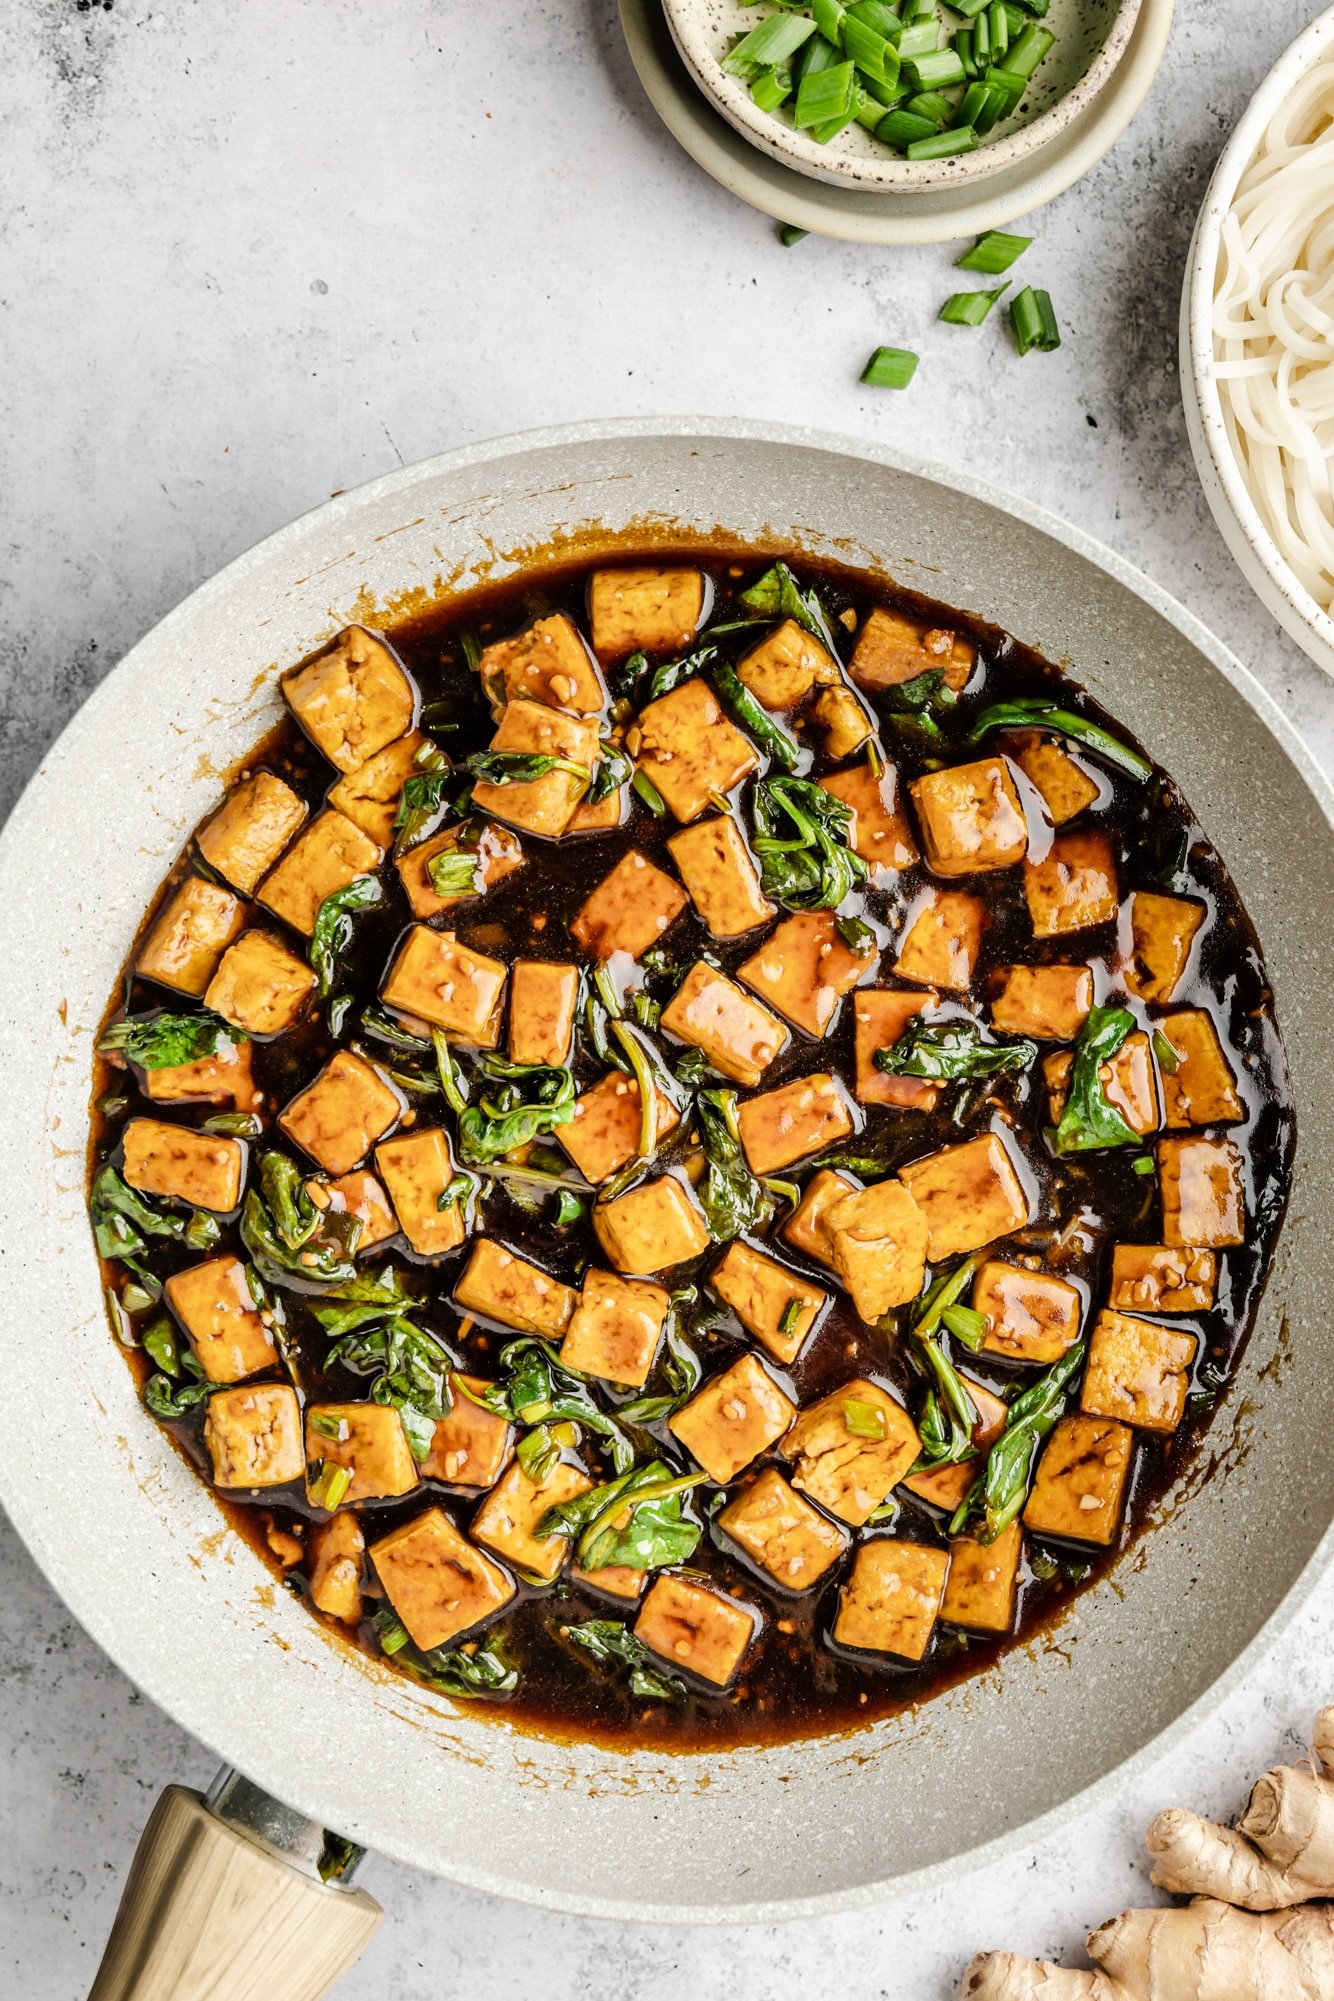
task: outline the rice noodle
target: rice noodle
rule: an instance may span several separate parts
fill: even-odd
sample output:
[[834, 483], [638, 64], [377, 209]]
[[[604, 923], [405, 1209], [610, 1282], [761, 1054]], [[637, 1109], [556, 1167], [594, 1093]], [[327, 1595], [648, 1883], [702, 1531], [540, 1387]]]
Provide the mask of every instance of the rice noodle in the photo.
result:
[[1312, 67], [1272, 118], [1223, 222], [1213, 310], [1213, 369], [1229, 437], [1261, 521], [1295, 575], [1325, 611], [1334, 610], [1334, 61], [1332, 57]]

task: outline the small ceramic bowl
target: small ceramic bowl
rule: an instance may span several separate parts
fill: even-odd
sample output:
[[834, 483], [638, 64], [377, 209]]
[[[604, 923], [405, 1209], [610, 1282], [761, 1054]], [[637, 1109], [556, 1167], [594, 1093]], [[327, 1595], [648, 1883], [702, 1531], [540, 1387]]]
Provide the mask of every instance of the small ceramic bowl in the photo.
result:
[[1187, 429], [1199, 476], [1219, 529], [1244, 575], [1278, 622], [1321, 669], [1334, 676], [1334, 617], [1316, 602], [1283, 557], [1253, 503], [1228, 434], [1212, 366], [1214, 354], [1212, 311], [1223, 223], [1268, 124], [1295, 83], [1315, 61], [1334, 55], [1334, 6], [1320, 16], [1292, 44], [1256, 92], [1219, 159], [1196, 226], [1188, 261], [1181, 308], [1180, 367]]
[[1013, 116], [999, 123], [972, 153], [934, 161], [911, 161], [890, 151], [856, 122], [825, 145], [795, 128], [786, 112], [768, 113], [758, 108], [746, 82], [723, 71], [722, 61], [737, 34], [745, 33], [764, 18], [752, 0], [661, 0], [671, 34], [697, 86], [734, 128], [770, 157], [810, 178], [870, 191], [899, 192], [946, 188], [974, 183], [1032, 156], [1067, 129], [1113, 80], [1135, 26], [1143, 0], [1052, 0], [1044, 23], [1056, 37]]

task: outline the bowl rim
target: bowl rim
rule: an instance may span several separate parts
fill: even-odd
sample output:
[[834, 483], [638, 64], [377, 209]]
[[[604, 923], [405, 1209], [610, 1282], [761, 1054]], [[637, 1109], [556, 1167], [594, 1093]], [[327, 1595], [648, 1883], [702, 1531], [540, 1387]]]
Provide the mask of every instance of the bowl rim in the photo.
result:
[[1223, 221], [1232, 206], [1240, 180], [1251, 163], [1266, 126], [1291, 86], [1320, 56], [1334, 54], [1334, 8], [1323, 11], [1291, 42], [1254, 92], [1217, 161], [1202, 203], [1188, 257], [1182, 300], [1181, 371], [1191, 388], [1186, 404], [1190, 441], [1209, 505], [1244, 574], [1248, 568], [1233, 539], [1237, 532], [1270, 586], [1266, 592], [1252, 575], [1247, 578], [1283, 626], [1324, 671], [1334, 673], [1334, 613], [1324, 610], [1297, 577], [1258, 514], [1228, 436], [1218, 386], [1212, 374], [1213, 350], [1212, 305]]

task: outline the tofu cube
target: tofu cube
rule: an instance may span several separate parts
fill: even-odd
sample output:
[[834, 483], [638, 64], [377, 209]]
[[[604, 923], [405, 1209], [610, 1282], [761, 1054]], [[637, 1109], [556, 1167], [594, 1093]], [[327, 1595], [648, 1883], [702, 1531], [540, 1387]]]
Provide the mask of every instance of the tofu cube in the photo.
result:
[[253, 1385], [244, 1384], [217, 1391], [207, 1403], [203, 1434], [215, 1486], [228, 1489], [252, 1490], [284, 1485], [302, 1479], [305, 1469], [300, 1410], [295, 1390], [287, 1383], [264, 1383]]
[[569, 1062], [580, 984], [579, 970], [574, 965], [523, 959], [516, 961], [511, 970], [508, 1043], [510, 1059], [516, 1063], [561, 1067]]
[[[397, 859], [395, 865], [414, 917], [431, 919], [486, 892], [524, 864], [524, 852], [515, 833], [488, 820], [476, 834], [470, 821], [457, 825], [420, 842]], [[442, 894], [435, 888], [430, 867], [438, 856], [461, 851], [472, 856], [472, 886]]]
[[[1145, 1134], [1156, 1131], [1162, 1120], [1157, 1077], [1149, 1037], [1139, 1030], [1128, 1035], [1116, 1054], [1099, 1065], [1099, 1078], [1107, 1100], [1136, 1133]], [[1074, 1059], [1070, 1051], [1059, 1051], [1044, 1057], [1042, 1067], [1048, 1090], [1050, 1122], [1058, 1123], [1067, 1101], [1069, 1079]]]
[[[854, 1379], [799, 1413], [781, 1446], [782, 1456], [794, 1465], [792, 1484], [841, 1521], [854, 1528], [863, 1526], [912, 1466], [920, 1451], [920, 1440], [911, 1416], [883, 1387], [867, 1378]], [[884, 1436], [864, 1436], [873, 1422], [858, 1405], [880, 1414]], [[849, 1427], [849, 1404], [858, 1429]]]
[[760, 1250], [737, 1238], [708, 1277], [711, 1288], [737, 1316], [745, 1330], [784, 1366], [794, 1362], [828, 1300], [828, 1293]]
[[784, 1591], [799, 1593], [811, 1590], [841, 1557], [847, 1545], [846, 1535], [798, 1494], [776, 1469], [766, 1469], [723, 1508], [716, 1518], [718, 1526]]
[[684, 567], [637, 567], [599, 570], [590, 579], [589, 602], [593, 650], [601, 661], [620, 660], [632, 652], [671, 653], [683, 651], [695, 634], [703, 608], [704, 582], [701, 571]]
[[911, 1661], [920, 1661], [928, 1648], [941, 1603], [950, 1559], [946, 1551], [897, 1538], [877, 1537], [858, 1547], [850, 1576], [841, 1589], [839, 1608], [832, 1631], [835, 1644], [854, 1650], [880, 1652]]
[[966, 685], [974, 666], [974, 648], [962, 635], [915, 621], [901, 614], [878, 607], [870, 612], [858, 635], [849, 670], [854, 681], [870, 694], [914, 680], [926, 672], [941, 672], [945, 686], [957, 693]]
[[577, 806], [566, 831], [568, 835], [605, 833], [620, 828], [627, 816], [628, 786], [620, 785], [595, 802], [585, 799]]
[[680, 823], [695, 821], [716, 796], [725, 796], [758, 769], [759, 757], [749, 739], [728, 719], [707, 683], [691, 678], [644, 708], [639, 717], [640, 744], [634, 758]]
[[282, 941], [268, 932], [249, 928], [225, 951], [210, 981], [204, 997], [206, 1006], [251, 1036], [267, 1038], [286, 1032], [304, 1011], [315, 989], [316, 977], [308, 962], [292, 953]]
[[1160, 1065], [1165, 1126], [1172, 1128], [1238, 1123], [1245, 1118], [1245, 1109], [1237, 1090], [1235, 1076], [1222, 1047], [1212, 1016], [1203, 1009], [1185, 1009], [1163, 1016], [1156, 1026], [1175, 1051], [1176, 1066]]
[[823, 1038], [831, 1026], [841, 998], [874, 969], [878, 959], [874, 947], [863, 957], [854, 952], [841, 938], [831, 911], [796, 913], [780, 923], [738, 970], [738, 977], [794, 1026], [817, 1038]]
[[504, 963], [461, 944], [453, 932], [437, 931], [419, 923], [412, 926], [400, 946], [380, 991], [386, 1006], [440, 1030], [463, 1045], [490, 1048], [496, 1047], [507, 969]]
[[438, 1127], [407, 1132], [378, 1144], [374, 1159], [403, 1233], [411, 1249], [421, 1257], [437, 1258], [458, 1247], [466, 1239], [466, 1203], [456, 1202], [443, 1209], [438, 1205], [455, 1172], [448, 1135]]
[[166, 1302], [188, 1336], [205, 1378], [213, 1383], [232, 1384], [270, 1368], [278, 1361], [278, 1350], [268, 1326], [260, 1316], [249, 1286], [245, 1265], [235, 1256], [224, 1255], [175, 1273], [163, 1286]]
[[789, 1430], [797, 1408], [755, 1358], [747, 1354], [721, 1374], [706, 1382], [693, 1398], [667, 1420], [667, 1428], [692, 1455], [709, 1476], [723, 1486]]
[[245, 778], [229, 792], [222, 805], [197, 833], [196, 846], [207, 863], [242, 895], [249, 896], [306, 820], [308, 810], [304, 801], [280, 778], [262, 769]]
[[1096, 830], [1057, 834], [1044, 858], [1024, 863], [1025, 893], [1036, 938], [1061, 936], [1113, 921], [1118, 913], [1117, 871], [1113, 845], [1106, 835]]
[[513, 637], [487, 645], [482, 652], [479, 671], [483, 687], [489, 692], [501, 683], [506, 701], [528, 700], [583, 717], [599, 715], [608, 697], [599, 671], [574, 623], [562, 613], [541, 617]]
[[755, 1087], [789, 1039], [784, 1023], [715, 967], [702, 959], [695, 964], [661, 1016], [661, 1028], [680, 1041], [701, 1050], [721, 1074], [745, 1086]]
[[356, 625], [346, 628], [331, 645], [310, 661], [283, 677], [282, 691], [298, 722], [323, 755], [341, 772], [353, 772], [378, 751], [404, 735], [413, 723], [416, 696], [406, 672], [383, 636]]
[[1016, 1521], [1003, 1530], [993, 1543], [985, 1544], [971, 1536], [957, 1536], [950, 1541], [948, 1574], [940, 1610], [943, 1622], [971, 1631], [993, 1634], [1007, 1634], [1013, 1626], [1023, 1535], [1022, 1525]]
[[1212, 1250], [1183, 1247], [1119, 1245], [1113, 1247], [1109, 1304], [1115, 1310], [1168, 1315], [1208, 1311], [1214, 1304], [1218, 1262]]
[[150, 1101], [166, 1103], [202, 1103], [253, 1112], [263, 1100], [252, 1080], [252, 1042], [222, 1040], [214, 1053], [183, 1064], [161, 1067], [143, 1072], [143, 1088]]
[[1011, 965], [1000, 969], [1004, 983], [991, 1004], [991, 1024], [1004, 1034], [1027, 1036], [1040, 1040], [1074, 1041], [1081, 1032], [1094, 999], [1093, 970], [1086, 964]]
[[839, 681], [839, 670], [824, 646], [793, 619], [786, 619], [755, 645], [737, 663], [738, 678], [765, 707], [776, 712], [790, 710], [806, 699], [816, 685], [833, 685]]
[[230, 890], [191, 874], [181, 882], [151, 926], [137, 957], [136, 970], [141, 976], [196, 998], [205, 993], [223, 953], [245, 924], [245, 905]]
[[978, 1415], [971, 1434], [971, 1443], [977, 1456], [971, 1460], [939, 1466], [908, 1475], [902, 1483], [907, 1491], [952, 1516], [971, 1488], [992, 1445], [1004, 1429], [1008, 1412], [1004, 1402], [969, 1375], [960, 1376]]
[[311, 1600], [318, 1610], [344, 1623], [354, 1626], [361, 1624], [364, 1610], [361, 1588], [362, 1565], [366, 1546], [358, 1515], [348, 1510], [339, 1510], [320, 1526], [312, 1528], [307, 1543], [308, 1575]]
[[946, 1147], [902, 1169], [900, 1177], [927, 1219], [929, 1234], [928, 1257], [933, 1264], [982, 1247], [1023, 1227], [1030, 1220], [1028, 1200], [1004, 1139], [994, 1131], [960, 1144]]
[[965, 993], [973, 983], [987, 921], [987, 908], [983, 899], [966, 892], [927, 889], [910, 906], [894, 970], [899, 977], [917, 984]]
[[911, 784], [927, 865], [937, 875], [952, 877], [1010, 868], [1024, 859], [1028, 844], [1027, 825], [1008, 764], [1003, 757], [993, 756], [926, 774]]
[[860, 1319], [872, 1324], [894, 1308], [916, 1299], [923, 1286], [928, 1236], [927, 1221], [907, 1188], [895, 1180], [886, 1180], [846, 1196], [828, 1215], [835, 1271], [849, 1292]]
[[446, 1416], [435, 1423], [431, 1452], [420, 1468], [423, 1475], [456, 1487], [487, 1489], [499, 1478], [513, 1457], [513, 1428], [506, 1418], [486, 1408], [478, 1399], [492, 1386], [487, 1379], [457, 1373], [451, 1377], [452, 1405]]
[[820, 780], [822, 788], [851, 809], [850, 846], [869, 866], [877, 879], [913, 866], [919, 859], [918, 849], [898, 799], [898, 776], [894, 767], [886, 762], [878, 775], [864, 762]]
[[709, 1228], [691, 1189], [670, 1173], [635, 1187], [612, 1202], [601, 1202], [594, 1206], [592, 1218], [596, 1235], [610, 1263], [621, 1273], [642, 1275], [663, 1271], [699, 1256], [711, 1243]]
[[316, 1205], [335, 1214], [353, 1216], [362, 1227], [356, 1245], [356, 1254], [360, 1255], [399, 1233], [399, 1225], [385, 1189], [372, 1173], [364, 1169], [355, 1169], [327, 1182], [316, 1181], [307, 1184], [307, 1192]]
[[636, 960], [659, 941], [688, 904], [686, 895], [680, 886], [636, 849], [629, 849], [587, 897], [570, 927], [572, 935], [590, 956], [602, 962], [621, 952]]
[[383, 850], [390, 845], [403, 786], [417, 769], [417, 757], [427, 740], [415, 729], [375, 754], [354, 772], [345, 775], [330, 789], [327, 802]]
[[628, 1280], [613, 1273], [594, 1269], [587, 1271], [560, 1350], [560, 1361], [578, 1373], [634, 1388], [641, 1388], [650, 1374], [670, 1308], [670, 1295], [663, 1287], [641, 1281]]
[[524, 1573], [549, 1583], [561, 1570], [569, 1550], [569, 1538], [563, 1535], [538, 1537], [534, 1531], [547, 1511], [589, 1491], [594, 1484], [580, 1467], [560, 1461], [540, 1483], [532, 1481], [519, 1464], [512, 1465], [481, 1503], [470, 1525], [471, 1538], [507, 1560]]
[[697, 822], [670, 837], [667, 843], [682, 879], [704, 925], [715, 938], [726, 939], [741, 936], [772, 918], [776, 909], [762, 893], [759, 874], [735, 820], [721, 815]]
[[829, 1073], [815, 1072], [740, 1104], [737, 1115], [742, 1146], [753, 1174], [767, 1175], [833, 1145], [854, 1131], [854, 1121], [839, 1080]]
[[1194, 1334], [1107, 1309], [1098, 1314], [1092, 1332], [1081, 1397], [1081, 1409], [1088, 1414], [1118, 1419], [1137, 1428], [1168, 1434], [1178, 1427], [1184, 1413], [1190, 1373], [1198, 1343]]
[[887, 1105], [908, 1109], [932, 1110], [940, 1094], [940, 1085], [927, 1079], [885, 1074], [874, 1065], [876, 1052], [893, 1047], [902, 1037], [916, 1015], [933, 1009], [937, 1001], [936, 993], [865, 987], [856, 990], [853, 997], [855, 1032], [855, 1097], [861, 1105]]
[[636, 1638], [675, 1669], [686, 1671], [711, 1684], [722, 1688], [734, 1677], [759, 1624], [757, 1614], [737, 1601], [683, 1577], [662, 1573], [649, 1589], [634, 1628]]
[[1040, 1459], [1022, 1522], [1034, 1534], [1107, 1547], [1119, 1531], [1131, 1465], [1134, 1434], [1129, 1427], [1117, 1421], [1080, 1412], [1062, 1417], [1051, 1433]]
[[1165, 1004], [1172, 1000], [1185, 975], [1196, 939], [1207, 913], [1204, 904], [1154, 892], [1135, 891], [1129, 899], [1130, 952], [1121, 972], [1129, 992], [1150, 1003]]
[[371, 1402], [309, 1404], [306, 1409], [305, 1451], [308, 1464], [308, 1483], [313, 1483], [320, 1464], [346, 1468], [352, 1476], [339, 1504], [396, 1497], [411, 1491], [418, 1483], [418, 1471], [396, 1408]]
[[597, 722], [576, 718], [537, 702], [521, 699], [510, 702], [502, 712], [490, 747], [495, 751], [556, 756], [578, 767], [585, 777], [564, 769], [551, 770], [534, 779], [505, 783], [478, 779], [473, 788], [473, 808], [543, 838], [560, 838], [588, 789], [601, 754]]
[[555, 1340], [562, 1338], [575, 1309], [576, 1295], [573, 1289], [489, 1237], [477, 1240], [467, 1266], [455, 1286], [454, 1301], [466, 1310], [501, 1326]]
[[[611, 1177], [637, 1156], [641, 1127], [641, 1100], [636, 1079], [614, 1070], [576, 1100], [573, 1119], [556, 1129], [556, 1138], [586, 1179], [595, 1185]], [[679, 1123], [680, 1113], [662, 1091], [655, 1091], [655, 1120], [657, 1144]]]
[[988, 1320], [982, 1343], [982, 1351], [1010, 1361], [1050, 1364], [1060, 1359], [1078, 1338], [1084, 1303], [1077, 1287], [1051, 1274], [989, 1259], [978, 1269], [973, 1286], [972, 1306]]
[[291, 1099], [278, 1118], [282, 1130], [330, 1175], [341, 1175], [362, 1162], [374, 1144], [399, 1120], [404, 1106], [400, 1095], [375, 1066], [352, 1052], [339, 1049], [309, 1085]]
[[782, 1228], [781, 1234], [790, 1245], [800, 1253], [831, 1270], [833, 1266], [833, 1249], [829, 1226], [829, 1217], [832, 1210], [858, 1184], [849, 1176], [837, 1170], [822, 1168], [814, 1174], [804, 1190], [799, 1204]]
[[383, 855], [380, 847], [340, 812], [330, 809], [319, 815], [293, 843], [263, 881], [256, 896], [259, 903], [304, 936], [312, 936], [323, 900], [359, 877], [376, 872]]
[[136, 1116], [124, 1126], [122, 1174], [128, 1185], [149, 1196], [161, 1197], [220, 1214], [230, 1214], [240, 1205], [246, 1158], [244, 1144], [233, 1138], [198, 1132], [181, 1125]]
[[622, 1565], [609, 1565], [591, 1573], [574, 1564], [570, 1572], [570, 1580], [583, 1587], [621, 1602], [636, 1603], [641, 1596], [648, 1575], [645, 1571]]
[[1164, 1243], [1169, 1246], [1188, 1246], [1215, 1249], [1241, 1244], [1245, 1239], [1245, 1201], [1242, 1157], [1232, 1140], [1192, 1136], [1159, 1138], [1156, 1149], [1162, 1205]]
[[369, 1555], [389, 1601], [417, 1648], [427, 1650], [443, 1645], [495, 1615], [514, 1597], [515, 1587], [509, 1574], [465, 1539], [443, 1508], [432, 1507], [393, 1529], [371, 1545]]
[[840, 685], [822, 690], [812, 707], [813, 718], [824, 731], [826, 754], [834, 760], [852, 757], [874, 735], [874, 725], [862, 704], [850, 688]]
[[1003, 740], [1005, 752], [1019, 767], [1041, 796], [1052, 822], [1059, 826], [1080, 814], [1100, 797], [1101, 788], [1098, 782], [1076, 758], [1056, 740], [1035, 730], [1008, 732]]

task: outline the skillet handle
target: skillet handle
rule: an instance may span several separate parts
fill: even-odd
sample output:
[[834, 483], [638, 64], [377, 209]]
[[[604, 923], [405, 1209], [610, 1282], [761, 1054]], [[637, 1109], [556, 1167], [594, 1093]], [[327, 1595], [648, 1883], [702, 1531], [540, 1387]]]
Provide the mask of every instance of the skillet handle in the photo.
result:
[[362, 1890], [330, 1886], [269, 1846], [216, 1816], [197, 1793], [172, 1785], [162, 1793], [140, 1840], [106, 1950], [88, 2001], [318, 2001], [357, 1959], [382, 1920], [382, 1908]]

